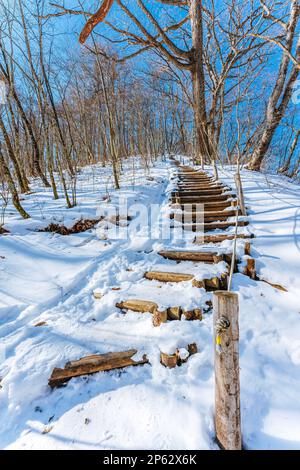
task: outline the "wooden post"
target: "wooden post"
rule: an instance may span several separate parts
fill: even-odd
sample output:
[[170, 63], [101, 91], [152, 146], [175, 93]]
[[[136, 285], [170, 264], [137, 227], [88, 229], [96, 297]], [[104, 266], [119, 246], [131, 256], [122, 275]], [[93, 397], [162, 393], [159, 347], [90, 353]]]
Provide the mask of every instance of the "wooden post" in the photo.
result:
[[254, 280], [257, 280], [256, 267], [256, 260], [252, 258], [248, 258], [247, 261], [246, 268], [245, 266], [244, 274]]
[[251, 256], [251, 246], [250, 242], [246, 242], [245, 245], [245, 255], [250, 256]]
[[239, 326], [238, 317], [239, 313], [238, 294], [230, 292], [218, 291], [213, 294], [214, 326], [215, 362], [215, 418], [216, 438], [221, 448], [227, 450], [241, 450], [242, 446], [241, 431], [240, 400], [239, 357]]
[[244, 195], [242, 185], [241, 176], [240, 178], [240, 173], [236, 173], [234, 177], [238, 195], [239, 204], [242, 215], [246, 217], [247, 213], [244, 200]]

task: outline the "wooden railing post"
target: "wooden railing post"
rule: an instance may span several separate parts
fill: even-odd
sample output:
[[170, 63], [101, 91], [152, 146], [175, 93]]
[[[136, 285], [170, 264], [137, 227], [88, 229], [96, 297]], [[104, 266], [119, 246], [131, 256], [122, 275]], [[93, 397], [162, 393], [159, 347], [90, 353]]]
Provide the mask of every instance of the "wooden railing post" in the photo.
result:
[[238, 195], [239, 204], [242, 215], [246, 217], [247, 213], [245, 205], [244, 196], [241, 178], [240, 175], [240, 173], [236, 173], [234, 177]]
[[239, 358], [239, 320], [238, 322], [239, 311], [238, 294], [230, 292], [218, 291], [213, 294], [214, 326], [215, 356], [215, 421], [216, 437], [220, 447], [226, 450], [241, 450], [242, 446], [241, 429], [240, 402]]

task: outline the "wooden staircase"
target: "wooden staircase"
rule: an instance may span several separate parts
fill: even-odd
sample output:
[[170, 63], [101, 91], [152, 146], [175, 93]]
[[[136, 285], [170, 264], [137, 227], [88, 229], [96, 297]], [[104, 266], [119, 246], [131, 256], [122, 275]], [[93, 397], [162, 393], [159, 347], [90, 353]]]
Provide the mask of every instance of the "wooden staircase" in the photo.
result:
[[[181, 166], [176, 162], [178, 167], [177, 184], [177, 189], [172, 192], [170, 200], [172, 209], [170, 219], [187, 231], [201, 231], [210, 234], [200, 237], [196, 236], [193, 243], [212, 244], [217, 244], [227, 240], [233, 240], [235, 236], [231, 233], [214, 233], [215, 230], [224, 231], [231, 227], [235, 227], [237, 215], [241, 215], [236, 197], [230, 188], [203, 172], [196, 171], [188, 167]], [[182, 272], [173, 272], [171, 265], [169, 271], [154, 270], [145, 272], [144, 278], [150, 282], [155, 281], [159, 283], [191, 283], [194, 287], [204, 289], [208, 292], [219, 290], [227, 290], [229, 272], [232, 259], [232, 253], [219, 255], [217, 251], [198, 250], [194, 251], [163, 250], [158, 253], [164, 259], [179, 263], [190, 262], [195, 263], [216, 264], [224, 262], [224, 273], [209, 279], [202, 279], [198, 280], [196, 275], [184, 271], [184, 263]], [[154, 326], [159, 326], [166, 321], [175, 320], [180, 320], [184, 313], [187, 320], [201, 320], [204, 312], [198, 308], [186, 313], [183, 305], [170, 307], [165, 311], [161, 312], [153, 301], [128, 299], [117, 304], [118, 307], [124, 311], [130, 310], [141, 313], [147, 312], [152, 313]], [[238, 220], [238, 227], [249, 225], [247, 220]], [[212, 304], [208, 302], [204, 311], [210, 310]], [[248, 236], [241, 234], [238, 238], [248, 238]], [[237, 270], [237, 261], [233, 269]], [[197, 222], [203, 219], [203, 224]], [[189, 222], [185, 224], [185, 217]]]

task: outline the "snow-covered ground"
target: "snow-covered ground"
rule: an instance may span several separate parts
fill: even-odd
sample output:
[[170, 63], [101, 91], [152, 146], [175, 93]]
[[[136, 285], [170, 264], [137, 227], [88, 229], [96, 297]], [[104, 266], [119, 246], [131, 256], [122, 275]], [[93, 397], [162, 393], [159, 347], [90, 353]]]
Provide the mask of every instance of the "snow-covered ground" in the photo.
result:
[[[10, 206], [5, 227], [12, 233], [0, 237], [0, 379], [0, 448], [13, 449], [215, 449], [213, 418], [214, 393], [212, 315], [207, 313], [202, 322], [171, 322], [153, 328], [151, 314], [123, 313], [115, 307], [116, 302], [132, 298], [156, 301], [161, 307], [181, 305], [189, 309], [204, 305], [211, 295], [186, 283], [179, 284], [163, 284], [143, 279], [144, 272], [151, 270], [194, 273], [201, 279], [222, 273], [224, 264], [203, 266], [185, 262], [178, 264], [160, 258], [156, 251], [172, 247], [198, 250], [192, 243], [193, 233], [187, 233], [184, 241], [175, 236], [164, 240], [156, 236], [149, 237], [144, 227], [137, 235], [135, 218], [129, 224], [128, 237], [112, 238], [113, 225], [101, 221], [98, 228], [81, 234], [65, 236], [36, 231], [54, 222], [70, 226], [80, 218], [96, 218], [103, 209], [116, 206], [120, 196], [113, 190], [111, 169], [98, 166], [82, 169], [78, 182], [78, 207], [67, 210], [63, 200], [53, 201], [51, 194], [34, 181], [31, 193], [21, 202], [33, 218], [22, 222]], [[240, 230], [256, 233], [252, 245], [260, 276], [270, 282], [284, 286], [289, 292], [278, 291], [266, 283], [252, 281], [241, 274], [234, 275], [234, 288], [240, 296], [242, 426], [245, 447], [251, 449], [300, 448], [300, 326], [299, 322], [300, 268], [300, 188], [282, 178], [243, 171], [243, 181], [251, 226]], [[120, 194], [129, 199], [131, 205], [141, 203], [146, 207], [156, 204], [152, 211], [152, 230], [157, 233], [168, 216], [170, 192], [174, 186], [174, 166], [170, 160], [158, 162], [148, 171], [141, 167], [136, 158], [125, 161]], [[63, 367], [66, 362], [91, 354], [127, 350], [135, 347], [141, 355], [146, 353], [151, 365], [110, 372], [71, 380], [65, 388], [52, 390], [46, 385], [54, 367]], [[171, 352], [197, 342], [199, 352], [180, 368], [167, 370], [159, 362], [160, 351]], [[233, 187], [233, 169], [227, 168], [219, 172], [221, 180]], [[221, 244], [221, 251], [231, 251], [232, 241]], [[103, 295], [101, 301], [93, 298], [95, 289]], [[242, 254], [243, 242], [238, 242], [238, 250]], [[45, 322], [44, 326], [34, 327], [39, 322]], [[107, 188], [111, 199], [106, 202]]]

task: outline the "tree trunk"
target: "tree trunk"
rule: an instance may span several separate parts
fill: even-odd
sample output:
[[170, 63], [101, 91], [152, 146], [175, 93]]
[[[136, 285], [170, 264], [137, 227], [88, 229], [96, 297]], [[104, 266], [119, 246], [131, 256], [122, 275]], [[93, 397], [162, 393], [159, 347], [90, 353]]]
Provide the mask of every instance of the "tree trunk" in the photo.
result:
[[29, 189], [28, 186], [23, 178], [19, 163], [15, 155], [14, 150], [11, 143], [10, 138], [6, 129], [5, 125], [1, 116], [0, 117], [0, 128], [2, 132], [6, 146], [9, 158], [10, 158], [13, 164], [15, 172], [21, 192], [24, 193], [28, 192]]
[[203, 61], [203, 29], [202, 6], [202, 0], [191, 0], [190, 5], [190, 12], [192, 33], [193, 55], [193, 66], [191, 71], [193, 91], [194, 111], [195, 132], [196, 140], [196, 157], [201, 159], [202, 167], [206, 159], [210, 157], [210, 145], [208, 136], [205, 91], [205, 81]]
[[30, 218], [30, 217], [26, 211], [25, 211], [20, 202], [17, 190], [10, 172], [9, 168], [6, 163], [0, 147], [0, 168], [2, 171], [7, 182], [9, 189], [10, 192], [12, 196], [12, 200], [13, 204], [16, 209], [24, 219], [26, 219]]
[[293, 157], [300, 137], [300, 130], [298, 130], [295, 136], [290, 149], [289, 156], [285, 163], [284, 164], [278, 171], [280, 173], [284, 174], [288, 174], [288, 171]]
[[[293, 94], [295, 85], [300, 71], [298, 65], [294, 64], [289, 73], [290, 58], [287, 53], [283, 52], [276, 81], [268, 102], [265, 120], [263, 124], [264, 130], [259, 142], [253, 153], [247, 169], [259, 171], [270, 146], [275, 133], [285, 114]], [[296, 36], [296, 30], [299, 19], [299, 6], [297, 1], [293, 0], [291, 4], [290, 20], [288, 24], [286, 36], [286, 48], [291, 53], [293, 49], [294, 40]], [[296, 60], [300, 62], [300, 37], [298, 37], [296, 47], [295, 56]]]
[[275, 117], [271, 117], [268, 121], [266, 125], [266, 129], [264, 131], [259, 143], [253, 153], [250, 163], [247, 167], [247, 169], [255, 171], [260, 171], [264, 158], [268, 151], [272, 141], [273, 137], [278, 126], [282, 118]]

